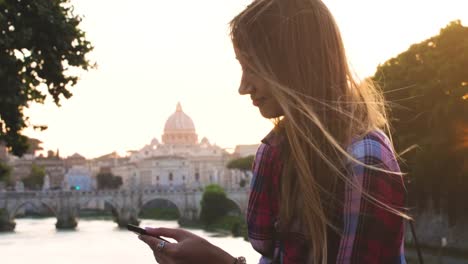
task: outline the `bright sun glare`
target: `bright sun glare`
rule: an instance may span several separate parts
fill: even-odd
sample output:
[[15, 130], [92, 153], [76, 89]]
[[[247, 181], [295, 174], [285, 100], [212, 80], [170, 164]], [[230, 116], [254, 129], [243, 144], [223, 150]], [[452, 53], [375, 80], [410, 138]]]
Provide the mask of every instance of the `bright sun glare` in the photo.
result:
[[[84, 16], [82, 27], [95, 48], [90, 58], [98, 63], [98, 69], [82, 73], [80, 83], [71, 89], [74, 95], [71, 99], [62, 102], [63, 107], [57, 108], [49, 101], [45, 106], [35, 105], [26, 111], [32, 124], [46, 124], [50, 128], [43, 132], [27, 130], [26, 134], [41, 140], [45, 150], [59, 150], [64, 157], [77, 152], [89, 159], [115, 151], [123, 155], [129, 150], [139, 149], [150, 142], [152, 138], [160, 139], [166, 119], [175, 111], [176, 102], [180, 101], [186, 113], [193, 119], [199, 138], [205, 137], [223, 147], [232, 148], [239, 144], [254, 144], [259, 142], [272, 126], [271, 122], [263, 119], [248, 98], [237, 95], [240, 72], [228, 35], [228, 21], [251, 1], [222, 1], [216, 0], [194, 1], [154, 1], [132, 0], [110, 1], [74, 0], [75, 12]], [[358, 75], [364, 78], [373, 74], [377, 65], [404, 51], [411, 45], [438, 34], [439, 30], [455, 19], [461, 19], [465, 26], [468, 21], [468, 2], [456, 0], [437, 1], [433, 0], [388, 0], [384, 1], [362, 0], [351, 1], [325, 0], [340, 26], [351, 63]]]

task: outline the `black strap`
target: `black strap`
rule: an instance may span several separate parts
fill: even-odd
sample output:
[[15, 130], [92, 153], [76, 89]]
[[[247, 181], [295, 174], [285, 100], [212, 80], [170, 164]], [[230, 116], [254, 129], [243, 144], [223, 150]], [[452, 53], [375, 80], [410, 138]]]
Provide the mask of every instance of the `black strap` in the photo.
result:
[[[419, 244], [417, 240], [416, 233], [414, 227], [414, 223], [413, 225], [414, 220], [408, 220], [413, 238], [414, 240], [414, 245], [415, 245], [418, 256], [419, 262], [420, 264], [424, 264], [424, 262]], [[376, 141], [384, 146], [388, 151], [393, 152], [384, 140], [378, 136], [377, 136], [373, 134], [368, 134], [370, 135], [365, 136]]]
[[[419, 244], [417, 240], [416, 233], [414, 227], [414, 223], [413, 225], [414, 220], [408, 220], [413, 238], [414, 238], [414, 245], [415, 245], [418, 256], [419, 262], [420, 264], [424, 264], [424, 263], [420, 247], [419, 248]], [[386, 142], [385, 142], [378, 136], [372, 135], [372, 134], [368, 136], [368, 137], [373, 139], [377, 141], [387, 148], [388, 151], [393, 152], [389, 147]]]
[[416, 233], [414, 227], [413, 220], [410, 220], [408, 221], [410, 226], [411, 231], [414, 241], [414, 245], [415, 245], [418, 256], [419, 262], [420, 264], [424, 264], [424, 263], [421, 251], [419, 245], [418, 241], [417, 240]]

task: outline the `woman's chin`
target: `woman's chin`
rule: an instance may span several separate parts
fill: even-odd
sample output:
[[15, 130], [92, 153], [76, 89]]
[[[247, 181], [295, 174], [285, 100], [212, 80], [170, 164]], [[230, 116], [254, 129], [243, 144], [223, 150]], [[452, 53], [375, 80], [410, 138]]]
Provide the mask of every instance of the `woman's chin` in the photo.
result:
[[283, 115], [280, 113], [274, 112], [276, 111], [271, 111], [265, 110], [261, 108], [260, 109], [259, 107], [260, 113], [263, 117], [268, 119], [277, 118], [281, 116]]

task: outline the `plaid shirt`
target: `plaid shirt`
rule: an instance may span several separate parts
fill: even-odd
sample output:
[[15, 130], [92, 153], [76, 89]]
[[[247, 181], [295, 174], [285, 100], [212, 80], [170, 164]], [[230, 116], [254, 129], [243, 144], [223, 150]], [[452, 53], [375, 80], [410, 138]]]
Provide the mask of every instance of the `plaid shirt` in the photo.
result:
[[[339, 199], [343, 200], [343, 205], [337, 213], [339, 217], [338, 223], [342, 231], [341, 236], [328, 229], [328, 263], [351, 264], [399, 264], [406, 263], [404, 256], [404, 222], [403, 218], [387, 211], [364, 198], [360, 190], [344, 184], [337, 195]], [[253, 248], [262, 255], [259, 263], [263, 264], [270, 263], [310, 263], [310, 248], [300, 228], [292, 226], [287, 236], [283, 236], [279, 239], [275, 239], [275, 225], [279, 215], [279, 182], [282, 166], [280, 156], [280, 138], [273, 130], [262, 142], [257, 152], [253, 167], [253, 176], [247, 214], [248, 235]], [[350, 179], [372, 196], [392, 207], [403, 209], [406, 191], [401, 176], [373, 170], [358, 164], [349, 162]], [[348, 153], [361, 162], [391, 171], [400, 172], [399, 167], [389, 141], [385, 134], [380, 131], [375, 131], [358, 140], [354, 141], [348, 148]]]

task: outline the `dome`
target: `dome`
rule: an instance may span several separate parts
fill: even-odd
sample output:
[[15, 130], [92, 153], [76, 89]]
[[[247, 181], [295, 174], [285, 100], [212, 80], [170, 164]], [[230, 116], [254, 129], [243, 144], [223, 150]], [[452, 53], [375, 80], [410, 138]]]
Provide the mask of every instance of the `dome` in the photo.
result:
[[150, 144], [150, 145], [155, 146], [159, 145], [159, 141], [155, 138], [153, 138]]
[[177, 103], [176, 111], [167, 119], [164, 129], [164, 133], [162, 137], [163, 144], [180, 145], [193, 145], [197, 144], [198, 138], [196, 133], [194, 124], [191, 118], [186, 114], [182, 110], [181, 103]]
[[178, 103], [176, 108], [176, 112], [171, 115], [167, 120], [165, 124], [164, 131], [165, 133], [169, 132], [195, 132], [195, 127], [193, 122], [191, 118], [186, 114], [182, 111], [182, 108], [180, 103]]
[[209, 145], [210, 144], [208, 139], [205, 137], [203, 137], [200, 143], [202, 144], [206, 144]]

